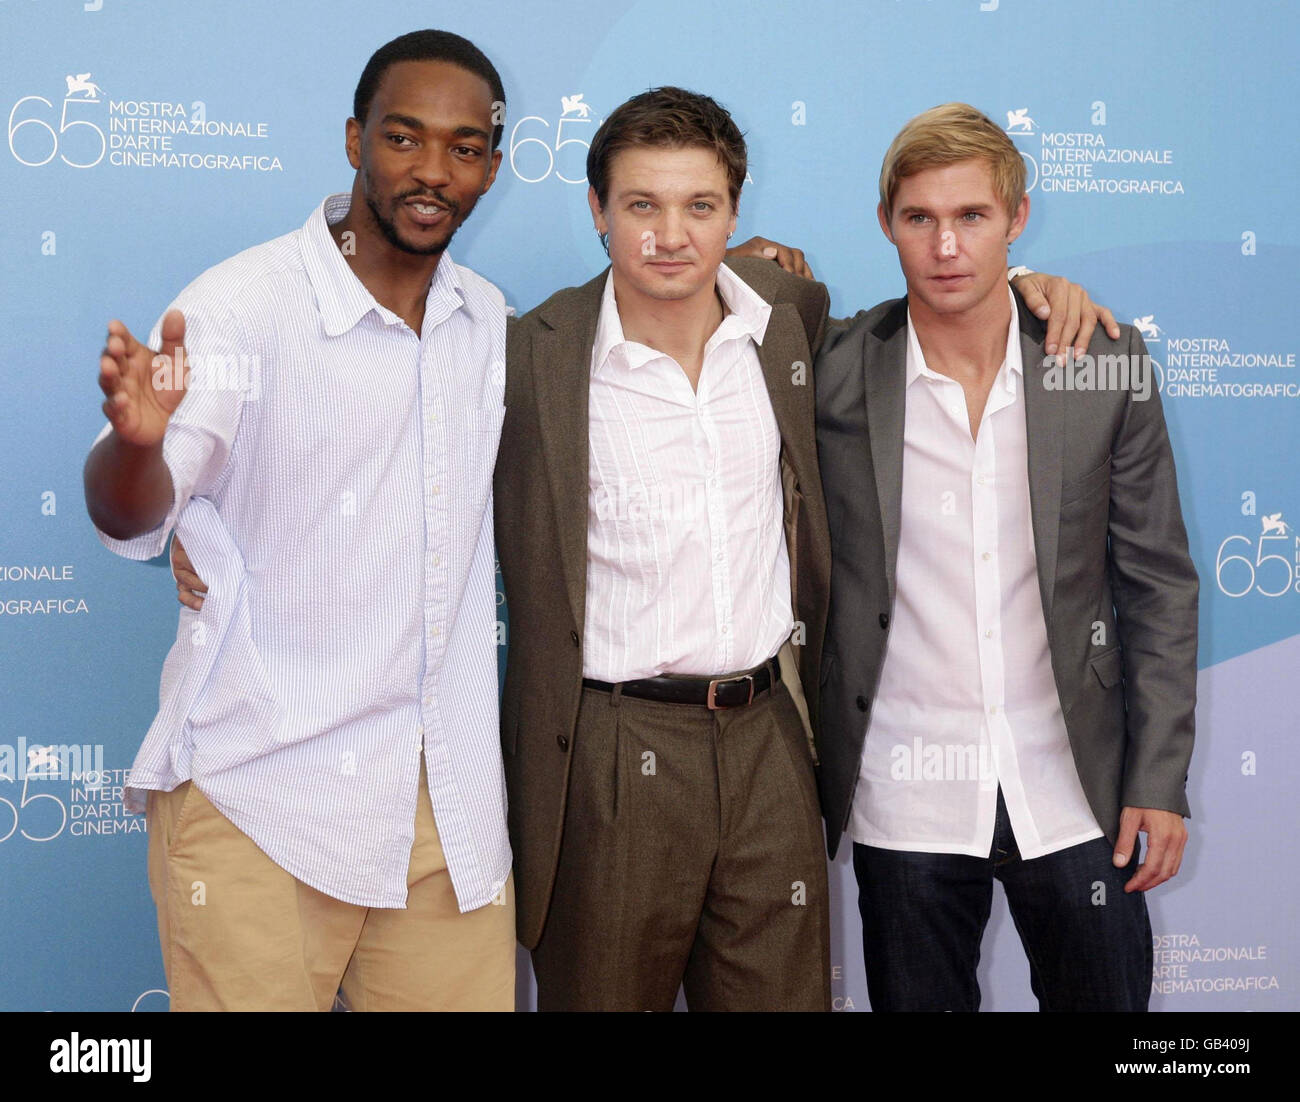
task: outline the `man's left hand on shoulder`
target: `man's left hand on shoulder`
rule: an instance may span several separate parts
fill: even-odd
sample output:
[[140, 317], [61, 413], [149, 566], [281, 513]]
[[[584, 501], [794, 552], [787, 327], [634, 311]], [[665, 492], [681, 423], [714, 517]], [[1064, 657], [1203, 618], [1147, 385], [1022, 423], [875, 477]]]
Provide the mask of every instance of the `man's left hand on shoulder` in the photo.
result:
[[741, 244], [727, 250], [726, 259], [749, 257], [774, 261], [785, 271], [811, 280], [815, 278], [802, 251], [756, 235]]
[[1096, 326], [1100, 322], [1112, 340], [1120, 338], [1119, 326], [1110, 310], [1093, 302], [1085, 289], [1063, 277], [1037, 272], [1018, 275], [1011, 284], [1021, 295], [1028, 309], [1048, 325], [1044, 350], [1049, 355], [1064, 356], [1058, 350], [1073, 344], [1077, 358], [1085, 354]]
[[1113, 858], [1114, 866], [1121, 867], [1127, 865], [1136, 845], [1139, 830], [1147, 835], [1147, 847], [1145, 858], [1134, 875], [1125, 886], [1125, 892], [1145, 891], [1170, 879], [1178, 873], [1188, 835], [1182, 816], [1176, 812], [1158, 809], [1135, 807], [1124, 807], [1121, 813], [1118, 836]]

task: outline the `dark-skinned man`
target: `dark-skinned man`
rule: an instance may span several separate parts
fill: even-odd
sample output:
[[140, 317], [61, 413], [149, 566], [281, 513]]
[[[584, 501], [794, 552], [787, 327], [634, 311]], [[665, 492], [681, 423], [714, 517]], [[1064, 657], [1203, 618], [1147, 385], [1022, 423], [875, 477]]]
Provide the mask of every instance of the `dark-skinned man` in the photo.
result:
[[514, 1008], [514, 919], [497, 714], [494, 553], [490, 484], [503, 411], [505, 308], [499, 290], [449, 257], [445, 247], [497, 175], [504, 94], [495, 68], [470, 42], [442, 31], [405, 35], [375, 53], [361, 76], [345, 144], [355, 175], [350, 194], [330, 195], [299, 230], [240, 254], [203, 274], [181, 293], [152, 336], [160, 361], [115, 321], [100, 366], [108, 424], [85, 465], [87, 507], [107, 546], [131, 559], [157, 556], [175, 527], [211, 590], [201, 621], [187, 612], [164, 668], [160, 709], [129, 776], [128, 807], [147, 804], [150, 878], [173, 1009], [329, 1010], [340, 986], [353, 1010]]

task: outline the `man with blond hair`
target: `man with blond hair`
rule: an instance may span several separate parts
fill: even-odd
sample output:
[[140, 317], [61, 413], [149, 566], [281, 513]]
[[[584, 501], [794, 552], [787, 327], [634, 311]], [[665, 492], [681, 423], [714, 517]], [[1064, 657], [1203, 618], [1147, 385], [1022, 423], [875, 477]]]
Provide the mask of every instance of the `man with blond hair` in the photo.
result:
[[[1045, 329], [1005, 281], [1007, 251], [1030, 216], [1023, 161], [1002, 130], [967, 104], [946, 104], [916, 117], [895, 137], [881, 169], [879, 223], [898, 253], [908, 296], [880, 304], [829, 334], [816, 364], [818, 448], [833, 549], [830, 608], [821, 668], [820, 788], [832, 856], [844, 831], [853, 837], [870, 1001], [876, 1010], [977, 1010], [980, 998], [976, 969], [995, 878], [1001, 880], [1030, 965], [1032, 987], [1043, 1010], [1146, 1010], [1152, 973], [1151, 933], [1143, 892], [1177, 874], [1185, 843], [1186, 783], [1195, 705], [1198, 581], [1187, 550], [1169, 441], [1141, 336], [1125, 325], [1117, 341], [1097, 330], [1085, 355], [1060, 366], [1044, 349]], [[1147, 834], [1147, 858], [1139, 865], [1137, 833]]]

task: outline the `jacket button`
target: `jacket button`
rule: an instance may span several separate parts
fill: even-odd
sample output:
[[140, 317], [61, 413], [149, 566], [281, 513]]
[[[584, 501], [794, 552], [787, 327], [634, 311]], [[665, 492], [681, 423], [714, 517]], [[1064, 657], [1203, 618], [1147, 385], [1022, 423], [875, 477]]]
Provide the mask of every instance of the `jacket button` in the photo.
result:
[[577, 647], [580, 645], [580, 638], [578, 633], [575, 629], [570, 632], [570, 638], [574, 646]]
[[561, 734], [557, 736], [556, 741], [559, 748], [563, 751], [567, 751], [569, 744], [568, 736]]
[[859, 710], [863, 712], [867, 712], [868, 702], [864, 696], [859, 695], [856, 699], [856, 705]]
[[888, 613], [881, 613], [879, 616], [879, 624], [882, 629], [888, 629], [890, 618]]

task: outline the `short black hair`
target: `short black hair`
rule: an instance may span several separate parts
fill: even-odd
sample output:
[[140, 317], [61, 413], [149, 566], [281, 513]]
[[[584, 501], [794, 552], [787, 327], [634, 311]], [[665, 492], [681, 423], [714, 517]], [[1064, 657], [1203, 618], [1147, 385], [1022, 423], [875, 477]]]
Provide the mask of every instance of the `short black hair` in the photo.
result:
[[[454, 64], [482, 78], [489, 86], [495, 103], [499, 103], [502, 117], [504, 112], [505, 94], [501, 78], [491, 61], [469, 40], [450, 32], [428, 29], [407, 33], [385, 44], [372, 55], [362, 73], [354, 93], [353, 118], [364, 125], [371, 102], [385, 72], [394, 63], [405, 61], [442, 61]], [[497, 149], [503, 132], [503, 123], [496, 123], [493, 128], [492, 149]]]

